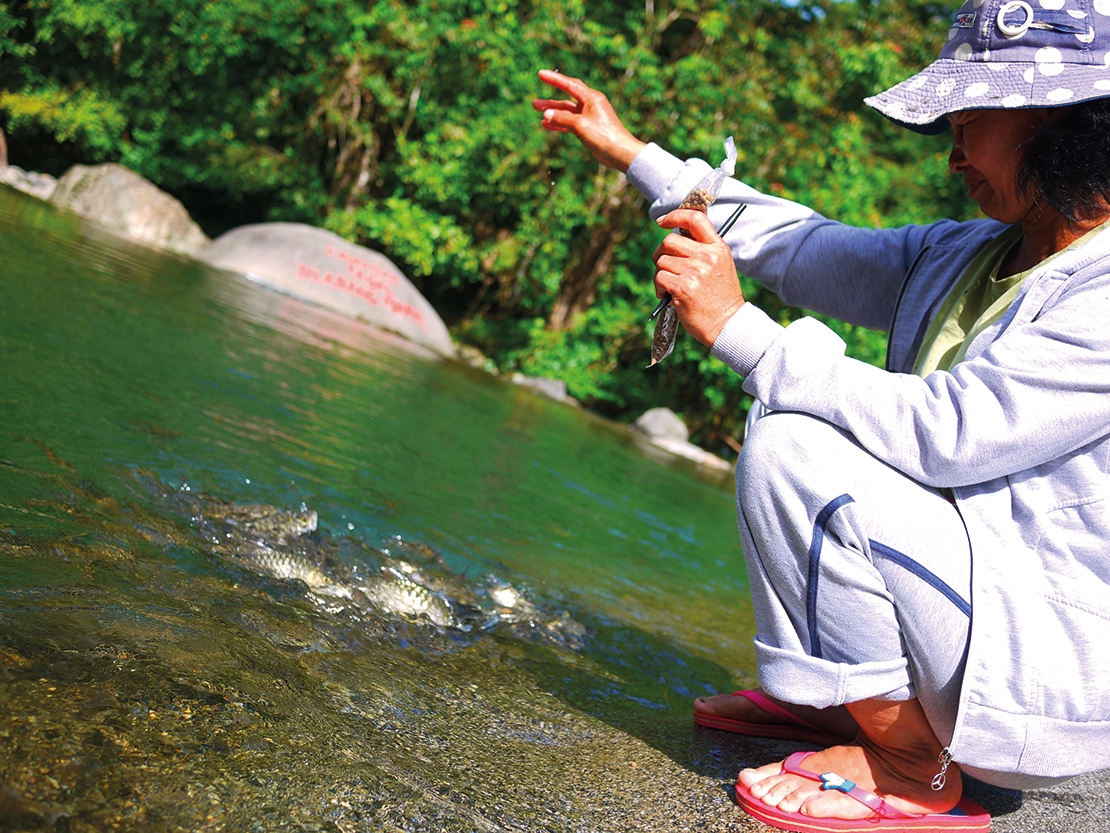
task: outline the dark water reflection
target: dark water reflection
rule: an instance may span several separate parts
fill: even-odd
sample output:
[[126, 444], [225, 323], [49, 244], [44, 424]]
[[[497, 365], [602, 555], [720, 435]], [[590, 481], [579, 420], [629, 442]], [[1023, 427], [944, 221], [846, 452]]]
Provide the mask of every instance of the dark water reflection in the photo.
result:
[[[751, 613], [736, 539], [730, 480], [643, 453], [628, 431], [250, 283], [110, 236], [0, 186], [0, 581], [0, 829], [137, 830], [537, 830], [748, 829], [721, 785], [762, 747], [691, 728], [690, 698], [752, 680]], [[438, 554], [437, 571], [467, 592], [509, 585], [543, 613], [537, 627], [506, 620], [486, 626], [444, 627], [342, 603], [222, 555], [172, 496], [186, 491], [229, 502], [310, 508], [319, 518], [310, 546], [327, 548], [352, 576], [375, 574], [399, 544]], [[581, 627], [582, 638], [565, 639], [567, 622]]]

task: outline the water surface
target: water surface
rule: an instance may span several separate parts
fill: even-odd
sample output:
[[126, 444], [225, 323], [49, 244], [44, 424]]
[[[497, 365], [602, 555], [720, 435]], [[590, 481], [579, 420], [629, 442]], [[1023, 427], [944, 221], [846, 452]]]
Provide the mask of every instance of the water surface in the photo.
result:
[[[0, 186], [0, 676], [0, 826], [81, 830], [532, 830], [749, 829], [723, 786], [761, 747], [691, 727], [690, 699], [753, 681], [752, 616], [735, 528], [731, 479], [645, 449], [624, 426], [614, 425], [236, 276], [122, 239]], [[461, 595], [486, 605], [489, 587], [509, 587], [534, 615], [476, 618], [447, 626], [314, 593], [301, 581], [277, 578], [228, 552], [182, 497], [316, 511], [318, 528], [295, 543], [302, 555], [326, 554], [347, 576], [373, 576], [396, 558], [420, 562]]]

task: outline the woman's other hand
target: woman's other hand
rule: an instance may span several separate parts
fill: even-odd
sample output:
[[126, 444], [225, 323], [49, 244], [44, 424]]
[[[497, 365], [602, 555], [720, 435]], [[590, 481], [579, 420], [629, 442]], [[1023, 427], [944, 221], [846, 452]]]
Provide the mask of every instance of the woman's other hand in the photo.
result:
[[658, 247], [653, 257], [656, 267], [655, 285], [657, 298], [670, 292], [680, 322], [686, 331], [706, 346], [711, 347], [728, 321], [745, 302], [730, 248], [716, 232], [705, 213], [688, 209], [678, 209], [659, 219], [660, 227], [666, 229], [682, 229], [689, 235], [669, 234]]
[[591, 88], [580, 80], [551, 70], [541, 70], [538, 75], [542, 81], [571, 96], [574, 100], [535, 99], [531, 105], [543, 115], [542, 126], [550, 131], [573, 133], [602, 165], [625, 172], [645, 144], [634, 136], [625, 128], [604, 94]]

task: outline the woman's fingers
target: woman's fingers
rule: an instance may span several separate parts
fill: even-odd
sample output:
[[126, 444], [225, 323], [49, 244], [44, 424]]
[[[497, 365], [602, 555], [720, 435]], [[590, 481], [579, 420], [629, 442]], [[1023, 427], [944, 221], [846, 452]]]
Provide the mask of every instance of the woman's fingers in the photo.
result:
[[664, 229], [680, 229], [688, 234], [690, 238], [701, 243], [708, 243], [723, 242], [717, 233], [715, 228], [704, 211], [689, 209], [677, 209], [660, 218], [658, 222], [659, 226]]
[[549, 70], [540, 70], [539, 77], [542, 81], [571, 96], [574, 100], [560, 100], [541, 98], [533, 100], [532, 107], [543, 114], [542, 126], [548, 130], [573, 133], [601, 164], [625, 172], [645, 144], [632, 135], [624, 126], [604, 94], [592, 89], [580, 80]]
[[553, 87], [564, 92], [581, 101], [592, 95], [605, 97], [600, 93], [592, 89], [581, 80], [552, 70], [539, 70], [538, 78]]

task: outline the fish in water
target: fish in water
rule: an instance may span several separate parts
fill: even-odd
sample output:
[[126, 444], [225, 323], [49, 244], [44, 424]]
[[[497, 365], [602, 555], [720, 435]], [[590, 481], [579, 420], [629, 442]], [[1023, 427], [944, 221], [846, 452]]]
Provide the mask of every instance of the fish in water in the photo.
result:
[[455, 607], [449, 600], [421, 585], [394, 569], [387, 567], [357, 587], [358, 591], [374, 608], [407, 619], [426, 619], [441, 627], [457, 627], [461, 624]]
[[319, 559], [310, 557], [303, 547], [302, 537], [317, 530], [318, 514], [303, 505], [297, 510], [287, 510], [261, 503], [238, 504], [225, 502], [205, 496], [197, 496], [198, 505], [204, 508], [193, 517], [207, 528], [218, 553], [246, 565], [258, 572], [282, 580], [300, 580], [313, 592], [334, 597], [351, 599], [352, 593], [345, 581]]
[[324, 595], [348, 599], [353, 597], [351, 590], [314, 561], [297, 552], [283, 549], [274, 549], [263, 546], [239, 553], [240, 560], [258, 572], [283, 580], [300, 580], [312, 591]]
[[316, 530], [318, 521], [317, 513], [302, 504], [299, 510], [285, 510], [263, 503], [240, 504], [212, 502], [212, 506], [217, 507], [209, 519], [218, 520], [243, 532], [245, 536], [280, 545], [289, 543], [301, 536]]
[[581, 646], [586, 630], [566, 613], [541, 607], [505, 581], [490, 575], [477, 584], [451, 569], [441, 553], [431, 547], [396, 537], [382, 550], [373, 549], [352, 538], [336, 539], [318, 531], [318, 514], [303, 504], [296, 511], [259, 503], [234, 503], [186, 489], [166, 493], [156, 484], [150, 488], [158, 489], [200, 532], [205, 550], [240, 568], [283, 581], [298, 581], [314, 596], [338, 600], [339, 607], [362, 616], [369, 622], [377, 618], [398, 619], [466, 632], [501, 627], [518, 636], [573, 648]]
[[311, 592], [328, 597], [346, 599], [368, 612], [381, 613], [412, 620], [426, 620], [441, 627], [460, 627], [460, 619], [456, 605], [442, 594], [432, 591], [392, 567], [385, 567], [367, 578], [360, 578], [328, 555], [322, 543], [303, 537], [317, 530], [318, 514], [303, 505], [297, 510], [288, 510], [261, 503], [238, 504], [196, 494], [190, 500], [194, 522], [206, 530], [216, 552], [259, 573], [281, 580], [302, 581]]

